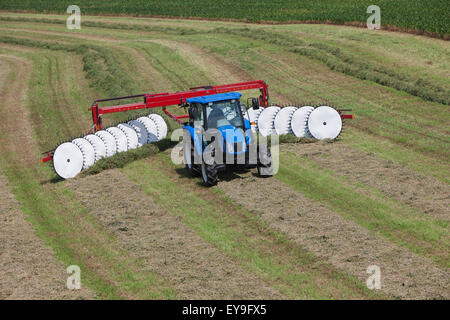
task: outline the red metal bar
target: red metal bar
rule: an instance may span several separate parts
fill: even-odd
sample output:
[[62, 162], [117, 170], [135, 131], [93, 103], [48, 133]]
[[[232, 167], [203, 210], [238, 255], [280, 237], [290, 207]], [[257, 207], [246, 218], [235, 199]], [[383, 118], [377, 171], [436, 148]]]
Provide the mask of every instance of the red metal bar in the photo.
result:
[[41, 159], [41, 163], [44, 163], [53, 159], [53, 156], [50, 151], [46, 151], [48, 152], [44, 152], [48, 155], [47, 156]]
[[176, 116], [169, 112], [166, 108], [167, 107], [163, 107], [163, 110], [167, 116], [168, 116], [173, 120], [180, 124], [182, 124], [182, 122], [178, 119], [180, 118]]
[[[248, 82], [238, 83], [233, 84], [214, 86], [205, 86], [192, 88], [188, 91], [171, 93], [146, 94], [142, 95], [130, 96], [131, 97], [137, 97], [144, 96], [144, 103], [138, 103], [110, 106], [97, 108], [98, 116], [109, 113], [128, 111], [147, 108], [162, 107], [173, 105], [180, 105], [186, 103], [186, 99], [195, 97], [228, 92], [255, 89], [260, 89], [261, 93], [260, 100], [261, 105], [266, 106], [268, 105], [268, 91], [266, 83], [263, 81], [252, 81]], [[117, 99], [113, 98], [111, 99], [97, 100], [98, 101], [111, 101]], [[128, 97], [120, 97], [119, 99], [124, 99]], [[94, 123], [96, 123], [94, 118], [93, 117]]]
[[122, 112], [135, 110], [147, 108], [147, 104], [143, 103], [132, 103], [134, 104], [129, 104], [113, 106], [110, 106], [99, 108], [99, 115], [104, 114], [118, 112]]
[[342, 112], [348, 111], [352, 111], [352, 109], [337, 109], [338, 113], [341, 115], [341, 119], [354, 119], [354, 115], [350, 114], [351, 115], [347, 114], [342, 114]]
[[[170, 93], [144, 94], [114, 98], [96, 100], [91, 107], [93, 123], [96, 132], [97, 131], [102, 129], [102, 121], [101, 116], [104, 114], [129, 111], [149, 108], [162, 107], [173, 105], [181, 105], [186, 103], [186, 99], [194, 97], [237, 91], [256, 89], [260, 89], [261, 94], [259, 98], [260, 102], [260, 105], [267, 107], [269, 98], [268, 93], [268, 86], [263, 80], [257, 80], [259, 81], [254, 81], [214, 86], [210, 85], [191, 88], [189, 91]], [[99, 107], [97, 103], [101, 102], [128, 99], [138, 97], [144, 97], [144, 102], [120, 105], [116, 105], [103, 107]], [[188, 117], [188, 115], [180, 116], [175, 116], [166, 110], [163, 111], [174, 120], [180, 123], [179, 119]]]

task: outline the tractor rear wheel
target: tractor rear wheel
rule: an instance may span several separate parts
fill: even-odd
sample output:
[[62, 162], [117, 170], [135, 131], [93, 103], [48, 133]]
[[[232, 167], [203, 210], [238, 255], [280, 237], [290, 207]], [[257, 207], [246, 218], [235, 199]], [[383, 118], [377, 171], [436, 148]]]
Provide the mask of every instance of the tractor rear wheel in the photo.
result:
[[258, 175], [264, 177], [265, 177], [273, 176], [273, 162], [270, 147], [266, 146], [263, 146], [258, 152], [258, 160], [257, 167]]
[[203, 161], [201, 165], [201, 173], [204, 184], [209, 187], [216, 185], [218, 181], [218, 171], [216, 165], [216, 163], [210, 164], [208, 164]]

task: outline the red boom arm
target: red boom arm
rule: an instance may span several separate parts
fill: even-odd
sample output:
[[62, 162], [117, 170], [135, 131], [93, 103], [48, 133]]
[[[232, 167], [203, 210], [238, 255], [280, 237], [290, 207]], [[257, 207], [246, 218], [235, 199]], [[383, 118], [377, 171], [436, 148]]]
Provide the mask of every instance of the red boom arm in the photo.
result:
[[[93, 120], [93, 124], [95, 127], [95, 131], [102, 130], [102, 125], [101, 116], [108, 113], [121, 112], [148, 108], [163, 107], [164, 112], [172, 119], [180, 123], [180, 119], [189, 117], [188, 115], [176, 116], [170, 113], [165, 107], [172, 105], [181, 105], [186, 103], [186, 99], [189, 98], [229, 92], [254, 89], [260, 89], [261, 94], [259, 98], [260, 105], [264, 106], [268, 106], [268, 86], [264, 81], [258, 80], [260, 81], [254, 81], [239, 83], [225, 85], [211, 86], [205, 86], [190, 88], [189, 91], [170, 93], [146, 94], [116, 98], [96, 100], [93, 104], [90, 109], [92, 113]], [[99, 107], [97, 103], [108, 101], [132, 98], [136, 98], [139, 97], [144, 97], [144, 102], [103, 107]]]

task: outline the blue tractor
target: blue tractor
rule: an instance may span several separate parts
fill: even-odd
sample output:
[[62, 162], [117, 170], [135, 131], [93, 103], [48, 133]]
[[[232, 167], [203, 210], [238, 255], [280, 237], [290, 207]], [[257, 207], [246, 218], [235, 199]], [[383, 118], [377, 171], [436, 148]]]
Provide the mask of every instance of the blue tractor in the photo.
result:
[[[230, 168], [250, 168], [257, 167], [259, 175], [265, 177], [273, 175], [273, 165], [269, 145], [258, 143], [256, 135], [252, 132], [249, 120], [244, 115], [247, 109], [245, 105], [240, 103], [241, 94], [237, 92], [224, 93], [190, 98], [186, 99], [189, 117], [189, 121], [183, 124], [184, 131], [183, 148], [184, 159], [188, 172], [194, 176], [201, 176], [206, 186], [215, 186], [218, 181], [218, 172]], [[259, 104], [254, 98], [255, 108], [259, 108]]]

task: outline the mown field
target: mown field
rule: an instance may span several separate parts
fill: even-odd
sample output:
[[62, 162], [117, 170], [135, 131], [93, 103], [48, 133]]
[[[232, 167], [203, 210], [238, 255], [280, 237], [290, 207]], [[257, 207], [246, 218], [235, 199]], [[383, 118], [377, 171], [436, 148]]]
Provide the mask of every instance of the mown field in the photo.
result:
[[[65, 26], [66, 16], [4, 13], [0, 14], [0, 86], [2, 122], [0, 128], [0, 208], [4, 217], [1, 222], [0, 298], [162, 298], [347, 299], [449, 298], [449, 132], [450, 76], [449, 42], [413, 35], [329, 25], [263, 25], [209, 21], [83, 17], [82, 30], [68, 31]], [[94, 99], [147, 92], [166, 92], [206, 84], [219, 84], [263, 78], [269, 85], [273, 102], [326, 104], [352, 108], [357, 119], [345, 122], [345, 130], [338, 141], [331, 143], [285, 143], [280, 146], [280, 172], [272, 178], [260, 179], [250, 172], [226, 173], [216, 188], [204, 188], [198, 179], [187, 177], [183, 167], [171, 162], [172, 145], [168, 140], [104, 162], [73, 180], [59, 182], [50, 166], [39, 164], [40, 153], [61, 141], [85, 132], [90, 126], [88, 107]], [[65, 288], [65, 267], [75, 264], [81, 266], [83, 291], [72, 292]], [[381, 266], [382, 290], [370, 291], [365, 285], [368, 265]], [[105, 119], [106, 123], [128, 118], [126, 114]]]
[[[287, 22], [292, 21], [327, 22], [343, 24], [348, 23], [365, 25], [368, 16], [367, 7], [371, 5], [376, 5], [380, 6], [383, 27], [396, 27], [406, 30], [412, 30], [438, 34], [442, 36], [449, 34], [449, 24], [448, 1], [442, 0], [431, 0], [427, 1], [419, 0], [399, 0], [395, 1], [387, 0], [372, 1], [366, 0], [361, 1], [349, 0], [324, 0], [320, 1], [310, 0], [303, 1], [291, 0], [280, 1], [260, 0], [237, 1], [227, 0], [210, 1], [206, 0], [196, 0], [192, 1], [174, 0], [165, 1], [159, 0], [146, 1], [135, 0], [96, 2], [85, 0], [78, 0], [77, 5], [81, 8], [82, 13], [94, 15], [100, 14], [113, 15], [156, 16], [185, 17], [190, 17], [212, 19], [228, 19], [245, 20], [249, 22]], [[12, 0], [3, 0], [0, 4], [0, 10], [8, 10], [64, 14], [69, 4], [65, 2], [44, 0], [40, 1], [24, 0], [19, 2]]]

